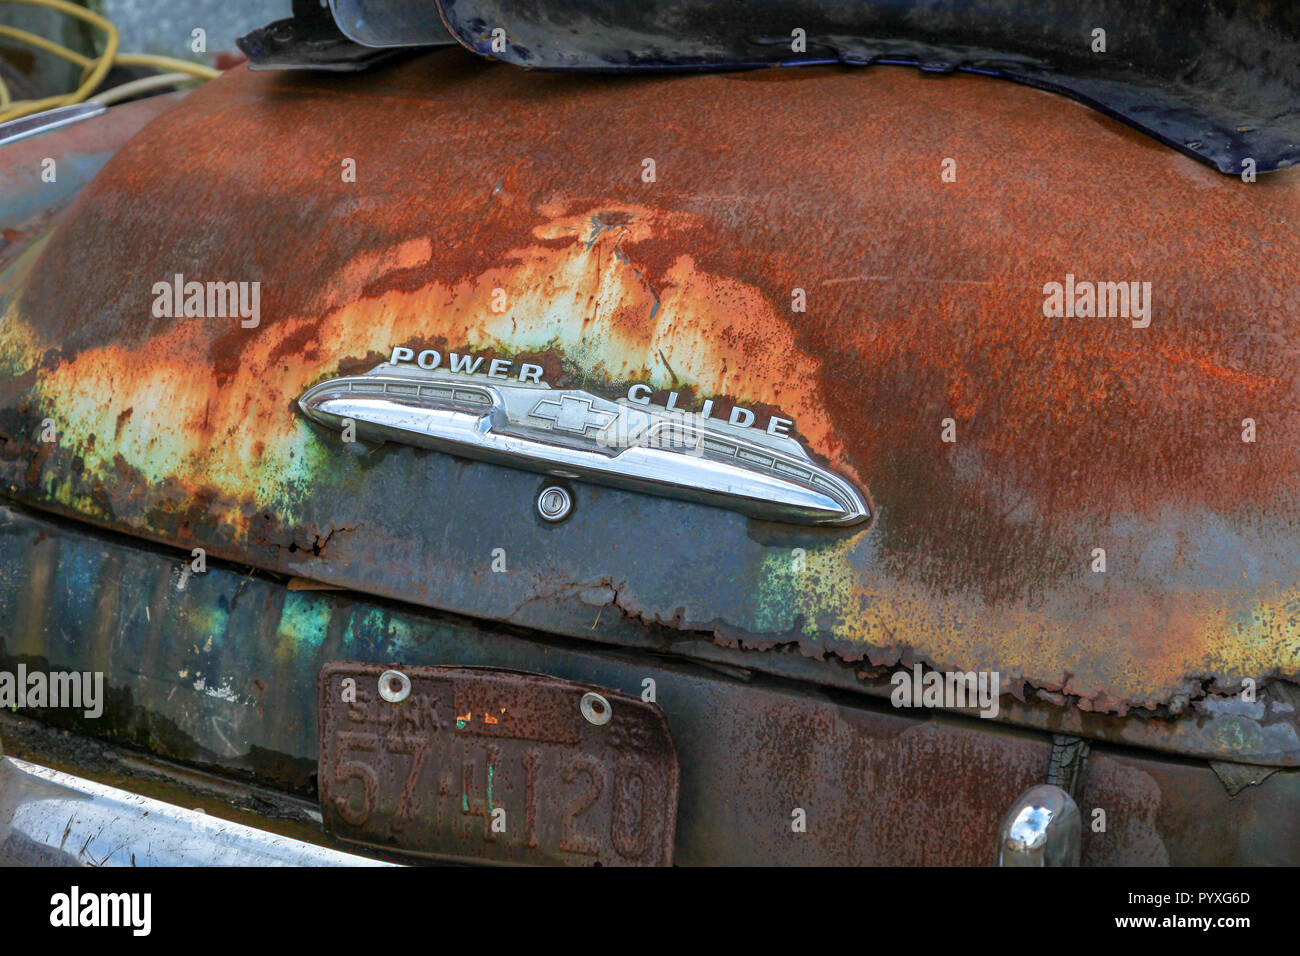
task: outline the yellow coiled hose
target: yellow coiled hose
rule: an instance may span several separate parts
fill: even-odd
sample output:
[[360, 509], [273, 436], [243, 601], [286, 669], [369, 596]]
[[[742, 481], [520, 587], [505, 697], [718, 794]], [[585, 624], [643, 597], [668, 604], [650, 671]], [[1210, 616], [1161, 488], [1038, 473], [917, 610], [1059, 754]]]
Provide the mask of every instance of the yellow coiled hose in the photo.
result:
[[[107, 38], [103, 53], [98, 57], [88, 57], [45, 38], [21, 29], [0, 24], [0, 35], [25, 43], [82, 67], [81, 83], [72, 93], [37, 100], [13, 101], [8, 89], [0, 78], [0, 123], [58, 107], [72, 105], [90, 100], [109, 104], [147, 90], [195, 79], [208, 80], [220, 75], [220, 71], [207, 66], [165, 56], [118, 53], [119, 33], [110, 21], [86, 9], [64, 0], [0, 0], [0, 3], [18, 3], [55, 10], [88, 23], [104, 32]], [[143, 66], [169, 71], [160, 75], [142, 78], [95, 95], [95, 91], [113, 65], [124, 66]]]

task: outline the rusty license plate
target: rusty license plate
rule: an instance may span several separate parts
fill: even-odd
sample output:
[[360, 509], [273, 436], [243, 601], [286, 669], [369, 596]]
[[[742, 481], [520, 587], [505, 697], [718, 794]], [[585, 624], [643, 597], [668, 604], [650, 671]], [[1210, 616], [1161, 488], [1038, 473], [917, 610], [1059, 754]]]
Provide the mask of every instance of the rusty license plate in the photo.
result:
[[678, 763], [665, 717], [657, 705], [622, 693], [532, 673], [490, 668], [328, 663], [319, 673], [319, 799], [326, 829], [348, 841], [431, 857], [533, 864], [669, 865], [672, 861], [678, 791]]

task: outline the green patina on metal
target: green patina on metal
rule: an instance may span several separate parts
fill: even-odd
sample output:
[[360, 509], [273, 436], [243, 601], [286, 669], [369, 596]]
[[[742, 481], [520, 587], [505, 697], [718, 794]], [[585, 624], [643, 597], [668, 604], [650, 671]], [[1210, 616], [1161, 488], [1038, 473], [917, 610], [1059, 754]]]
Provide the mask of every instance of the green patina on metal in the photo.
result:
[[314, 599], [310, 592], [291, 592], [286, 592], [280, 618], [276, 656], [280, 660], [288, 660], [304, 653], [311, 653], [322, 644], [328, 631], [332, 610], [329, 606]]

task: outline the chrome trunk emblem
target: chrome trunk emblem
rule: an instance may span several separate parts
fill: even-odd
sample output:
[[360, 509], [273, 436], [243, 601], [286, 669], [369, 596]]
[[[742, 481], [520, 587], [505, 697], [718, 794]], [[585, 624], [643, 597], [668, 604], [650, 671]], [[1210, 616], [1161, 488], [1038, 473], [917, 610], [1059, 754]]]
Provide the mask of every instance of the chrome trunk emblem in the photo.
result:
[[805, 524], [853, 525], [871, 516], [863, 495], [848, 482], [813, 462], [797, 440], [687, 412], [625, 399], [611, 401], [581, 390], [553, 388], [535, 375], [515, 379], [385, 362], [367, 373], [328, 380], [303, 393], [298, 403], [303, 413], [316, 422], [341, 431], [350, 419], [359, 438], [403, 443], [548, 474], [715, 505], [765, 519]]

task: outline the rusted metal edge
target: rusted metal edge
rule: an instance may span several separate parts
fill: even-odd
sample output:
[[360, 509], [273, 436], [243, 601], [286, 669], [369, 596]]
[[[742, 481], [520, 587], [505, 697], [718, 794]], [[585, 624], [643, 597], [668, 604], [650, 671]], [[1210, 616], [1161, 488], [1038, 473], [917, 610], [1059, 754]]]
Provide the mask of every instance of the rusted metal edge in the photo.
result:
[[[641, 646], [705, 639], [767, 653], [795, 642], [808, 657], [885, 669], [912, 658], [939, 667], [1025, 667], [1036, 699], [1097, 711], [1175, 713], [1243, 678], [1294, 677], [1292, 540], [1295, 526], [1293, 370], [1262, 340], [1291, 341], [1281, 309], [1293, 264], [1285, 254], [1258, 259], [1259, 275], [1217, 289], [1218, 322], [1176, 309], [1139, 339], [1125, 327], [983, 319], [1020, 307], [1032, 284], [1006, 282], [995, 254], [978, 312], [970, 311], [970, 277], [953, 279], [953, 329], [972, 349], [944, 355], [925, 322], [934, 300], [909, 283], [828, 285], [829, 305], [792, 321], [771, 310], [785, 279], [811, 269], [856, 270], [868, 222], [883, 261], [909, 261], [935, 245], [932, 233], [876, 221], [894, 211], [907, 223], [936, 203], [933, 193], [889, 174], [936, 144], [934, 130], [907, 128], [860, 157], [862, 130], [907, 117], [914, 102], [939, 95], [908, 75], [876, 76], [854, 124], [817, 127], [844, 162], [820, 170], [843, 227], [819, 241], [815, 261], [762, 223], [786, 221], [786, 207], [764, 205], [793, 180], [800, 142], [747, 176], [745, 188], [708, 201], [735, 167], [719, 160], [680, 163], [677, 185], [649, 205], [573, 169], [567, 149], [539, 147], [516, 177], [517, 151], [490, 137], [472, 158], [409, 152], [397, 163], [365, 151], [379, 196], [365, 238], [340, 233], [308, 255], [278, 254], [267, 277], [285, 298], [256, 335], [210, 323], [139, 323], [149, 287], [132, 264], [178, 251], [220, 273], [261, 263], [264, 250], [312, 232], [296, 195], [319, 180], [318, 170], [261, 180], [262, 153], [293, 149], [295, 131], [346, 113], [363, 125], [382, 89], [386, 119], [435, 133], [489, 96], [500, 108], [484, 122], [566, 122], [593, 102], [618, 101], [621, 132], [634, 138], [670, 105], [687, 153], [726, 140], [744, 156], [749, 126], [701, 129], [693, 103], [753, 101], [754, 82], [771, 83], [755, 109], [791, 117], [831, 95], [859, 102], [865, 87], [834, 71], [802, 70], [797, 82], [757, 76], [624, 83], [613, 93], [590, 78], [533, 78], [439, 54], [337, 96], [335, 85], [234, 74], [204, 88], [103, 176], [41, 256], [41, 266], [116, 253], [120, 269], [30, 272], [16, 294], [3, 468], [16, 495], [175, 545], [193, 541], [231, 559], [488, 620]], [[603, 370], [578, 366], [581, 338], [597, 331], [620, 344], [614, 362], [654, 361], [641, 335], [659, 294], [644, 276], [671, 269], [687, 250], [695, 266], [677, 316], [697, 344], [674, 353], [671, 370], [730, 392], [718, 370], [743, 365], [751, 392], [791, 395], [788, 362], [765, 347], [775, 329], [792, 348], [800, 394], [828, 452], [869, 479], [883, 519], [867, 536], [792, 538], [771, 527], [584, 489], [577, 515], [558, 534], [529, 526], [533, 479], [440, 457], [372, 449], [354, 458], [295, 421], [284, 394], [392, 342], [366, 339], [375, 316], [399, 317], [404, 341], [421, 333], [471, 345], [489, 320], [497, 347], [520, 347], [515, 325], [551, 316], [556, 295], [496, 320], [470, 290], [450, 297], [439, 291], [502, 267], [523, 291], [537, 284], [514, 268], [521, 248], [547, 272], [580, 277], [563, 294], [619, 307], [590, 326], [579, 307], [530, 333], [574, 338], [548, 353], [575, 373], [610, 380]], [[1060, 196], [1066, 177], [1095, 183], [1121, 233], [1153, 216], [1211, 215], [1224, 242], [1282, 241], [1278, 223], [1295, 198], [1293, 175], [1248, 187], [1134, 143], [1095, 118], [1049, 110], [1024, 90], [971, 78], [945, 85], [944, 98], [1022, 120], [1037, 136], [1100, 136], [1066, 171], [1013, 152], [960, 109], [961, 142], [984, 156], [979, 189], [946, 191], [945, 209], [982, 253], [947, 246], [930, 267], [984, 262], [1000, 223]], [[1042, 245], [1110, 265], [1127, 258], [1136, 237], [1079, 232], [1096, 210], [1087, 205], [1049, 217]], [[202, 178], [178, 171], [211, 161], [214, 209], [247, 198], [235, 229], [200, 237], [185, 216], [150, 215], [150, 229], [131, 228], [141, 211], [183, 207]], [[1161, 276], [1180, 301], [1193, 300], [1223, 254], [1178, 231], [1164, 241]], [[976, 408], [1000, 404], [1002, 415], [973, 416], [960, 450], [941, 447], [917, 413], [944, 396]], [[1093, 536], [1121, 534], [1106, 514], [1143, 522], [1124, 542], [1131, 573], [1092, 578], [1080, 559]], [[472, 555], [487, 529], [535, 558], [520, 574], [487, 577]], [[249, 154], [188, 150], [215, 115], [245, 118]], [[1221, 411], [1227, 394], [1235, 405], [1276, 409], [1273, 438], [1245, 446]], [[440, 189], [451, 175], [510, 185], [511, 204], [484, 220], [474, 191]], [[1034, 376], [990, 392], [982, 368], [1032, 353]], [[472, 226], [476, 260], [431, 256], [438, 229], [452, 239]], [[1029, 430], [1069, 451], [1049, 462], [1014, 439]], [[32, 440], [44, 414], [57, 417], [64, 437], [56, 450]], [[654, 554], [594, 553], [593, 544], [649, 539]], [[794, 576], [779, 552], [804, 546], [818, 573]], [[191, 413], [181, 417], [149, 400], [162, 380]], [[861, 382], [862, 392], [845, 393], [827, 369], [827, 353]], [[542, 201], [557, 182], [580, 199], [559, 209]], [[736, 222], [760, 238], [734, 258]], [[1190, 205], [1170, 178], [1216, 200]], [[1114, 151], [1132, 162], [1122, 179], [1104, 164]], [[864, 340], [842, 350], [846, 316]], [[750, 297], [715, 310], [716, 299], [740, 288]], [[1155, 427], [1174, 411], [1188, 424], [1172, 432]], [[1034, 268], [1052, 275], [1061, 257], [1040, 255]], [[1233, 564], [1253, 569], [1240, 579], [1221, 573]], [[78, 312], [86, 301], [99, 302], [93, 321]], [[1082, 489], [1072, 466], [1093, 477]]]
[[[1059, 693], [1045, 697], [1023, 682], [1007, 681], [1008, 692], [1000, 696], [998, 716], [988, 721], [1184, 756], [1277, 767], [1300, 767], [1300, 753], [1290, 691], [1271, 693], [1272, 684], [1262, 684], [1259, 709], [1263, 720], [1249, 714], [1230, 712], [1231, 698], [1221, 707], [1207, 691], [1204, 707], [1179, 714], [1144, 714], [1135, 708], [1124, 717], [1084, 710], [1074, 705], [1063, 706]], [[830, 652], [811, 657], [797, 640], [746, 639], [745, 635], [728, 632], [725, 641], [709, 631], [684, 632], [657, 621], [643, 620], [609, 600], [593, 627], [585, 626], [592, 607], [581, 593], [547, 604], [539, 624], [520, 618], [491, 621], [467, 617], [477, 625], [507, 625], [523, 634], [540, 633], [663, 654], [720, 667], [734, 676], [761, 674], [888, 699], [893, 689], [890, 679], [897, 667], [864, 667], [863, 662], [845, 660]], [[0, 505], [0, 517], [88, 534], [130, 548], [140, 547], [135, 539], [125, 538], [107, 523], [57, 509], [37, 510], [18, 503]], [[139, 539], [161, 546], [183, 564], [189, 554], [163, 538], [144, 534]], [[248, 567], [241, 557], [215, 550], [206, 554], [209, 561], [230, 561], [239, 567]], [[903, 670], [929, 663], [906, 653], [896, 662]], [[978, 718], [978, 710], [949, 708], [952, 712]], [[392, 595], [378, 595], [405, 604]]]
[[[99, 720], [66, 708], [32, 712], [50, 724], [150, 750], [163, 757], [311, 795], [317, 755], [313, 702], [321, 663], [339, 659], [510, 667], [642, 695], [652, 679], [657, 701], [668, 717], [682, 769], [676, 858], [683, 864], [986, 864], [998, 819], [1015, 796], [1047, 775], [1051, 750], [1047, 735], [934, 711], [900, 711], [862, 697], [681, 658], [496, 627], [362, 596], [335, 592], [290, 592], [271, 575], [215, 561], [200, 575], [173, 551], [6, 508], [0, 511], [0, 615], [4, 667], [105, 671], [108, 703]], [[1084, 864], [1294, 863], [1296, 833], [1278, 821], [1294, 819], [1300, 800], [1300, 772], [1282, 771], [1231, 798], [1204, 761], [1162, 759], [1126, 747], [1094, 746], [1078, 799], [1081, 809], [1105, 808], [1110, 820], [1107, 834], [1084, 833]], [[792, 807], [808, 813], [807, 833], [791, 831]], [[908, 826], [918, 815], [943, 825]]]

